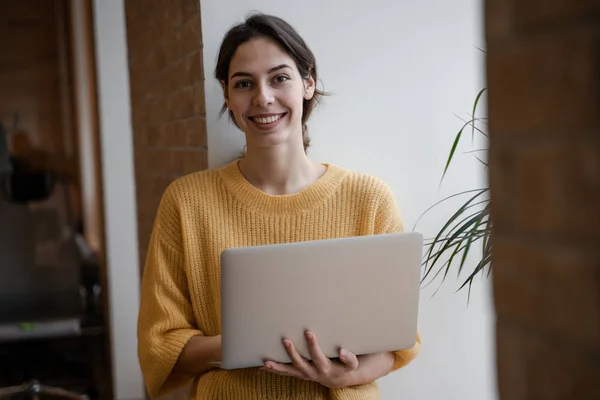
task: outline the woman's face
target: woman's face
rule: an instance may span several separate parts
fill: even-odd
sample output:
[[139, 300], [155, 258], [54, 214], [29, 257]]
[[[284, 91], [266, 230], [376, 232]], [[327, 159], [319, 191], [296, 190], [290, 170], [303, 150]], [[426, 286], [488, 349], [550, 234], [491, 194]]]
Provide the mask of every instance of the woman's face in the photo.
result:
[[302, 145], [302, 124], [303, 100], [311, 99], [314, 94], [315, 83], [312, 78], [307, 79], [302, 78], [293, 59], [273, 41], [267, 38], [256, 38], [244, 43], [238, 47], [230, 63], [228, 84], [223, 87], [227, 106], [233, 113], [236, 123], [245, 134], [248, 148], [257, 147], [270, 147], [285, 143]]

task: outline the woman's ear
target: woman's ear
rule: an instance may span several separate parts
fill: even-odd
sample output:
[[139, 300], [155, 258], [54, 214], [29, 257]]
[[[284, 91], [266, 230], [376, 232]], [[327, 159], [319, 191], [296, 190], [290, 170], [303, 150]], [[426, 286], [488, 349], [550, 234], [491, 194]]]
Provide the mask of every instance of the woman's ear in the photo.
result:
[[304, 92], [304, 99], [307, 100], [311, 100], [314, 95], [315, 90], [316, 86], [314, 78], [311, 75], [309, 78], [304, 80], [305, 91]]
[[229, 109], [229, 104], [228, 89], [227, 84], [223, 81], [221, 81], [221, 87], [223, 92], [223, 96], [226, 104]]

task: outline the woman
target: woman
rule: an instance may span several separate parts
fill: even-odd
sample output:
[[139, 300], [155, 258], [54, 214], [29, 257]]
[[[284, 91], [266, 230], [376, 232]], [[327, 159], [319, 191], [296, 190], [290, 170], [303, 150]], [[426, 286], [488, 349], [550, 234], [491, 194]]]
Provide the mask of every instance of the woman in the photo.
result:
[[195, 173], [176, 180], [165, 192], [158, 211], [144, 271], [138, 329], [140, 362], [149, 394], [155, 398], [193, 380], [192, 399], [377, 399], [378, 389], [375, 380], [409, 363], [419, 352], [420, 337], [412, 350], [357, 356], [342, 349], [336, 362], [324, 357], [313, 334], [305, 332], [313, 361], [309, 362], [298, 355], [292, 342], [282, 342], [294, 363], [286, 365], [267, 361], [263, 367], [228, 371], [213, 367], [220, 360], [221, 338], [219, 255], [225, 248], [395, 232], [404, 228], [393, 196], [386, 185], [373, 177], [348, 171], [336, 166], [312, 162], [307, 156], [308, 137], [306, 123], [322, 93], [316, 89], [317, 71], [314, 56], [299, 35], [284, 21], [276, 17], [257, 14], [231, 29], [225, 37], [220, 50], [215, 74], [222, 86], [225, 102], [223, 109], [246, 135], [246, 154], [242, 158], [223, 167]]

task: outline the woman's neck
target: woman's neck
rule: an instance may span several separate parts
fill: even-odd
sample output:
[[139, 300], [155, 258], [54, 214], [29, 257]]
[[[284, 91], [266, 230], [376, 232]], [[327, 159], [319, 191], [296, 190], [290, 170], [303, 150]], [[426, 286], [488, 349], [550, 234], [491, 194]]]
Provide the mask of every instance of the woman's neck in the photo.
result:
[[310, 160], [302, 148], [298, 151], [297, 146], [289, 146], [279, 145], [271, 148], [257, 149], [249, 149], [244, 157], [239, 162], [239, 169], [249, 183], [264, 192], [273, 195], [285, 195], [297, 193], [314, 183], [324, 174], [326, 167]]

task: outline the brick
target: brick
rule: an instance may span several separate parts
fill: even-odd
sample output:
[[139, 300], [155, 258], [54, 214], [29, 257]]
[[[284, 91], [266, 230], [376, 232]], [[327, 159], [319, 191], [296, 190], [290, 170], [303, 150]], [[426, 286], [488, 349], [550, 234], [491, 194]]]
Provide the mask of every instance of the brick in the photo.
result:
[[[65, 141], [65, 133], [61, 113], [62, 104], [60, 94], [61, 86], [59, 70], [60, 61], [57, 38], [58, 31], [57, 18], [59, 13], [68, 21], [66, 5], [37, 0], [25, 2], [0, 2], [0, 45], [3, 55], [0, 59], [0, 106], [2, 121], [11, 129], [15, 110], [19, 112], [19, 129], [24, 135], [12, 135], [8, 139], [16, 145], [14, 151], [31, 158], [29, 162], [42, 167], [52, 166], [66, 173], [77, 175], [78, 168], [75, 161], [64, 156], [71, 149], [67, 148], [68, 142], [76, 143], [75, 130], [68, 133], [72, 136]], [[67, 56], [63, 61], [69, 64], [71, 60]], [[66, 91], [70, 89], [67, 84]]]
[[164, 94], [168, 94], [178, 90], [186, 86], [192, 85], [202, 74], [201, 59], [196, 52], [178, 61], [171, 64], [163, 73], [160, 79], [164, 82]]
[[502, 232], [521, 232], [530, 235], [550, 235], [581, 240], [589, 240], [600, 237], [600, 190], [600, 141], [584, 137], [563, 140], [555, 139], [524, 145], [518, 141], [512, 146], [493, 143], [490, 148], [490, 186], [493, 199], [491, 204], [495, 228]]
[[206, 123], [204, 117], [193, 117], [188, 119], [178, 120], [164, 124], [146, 127], [147, 145], [157, 147], [201, 147], [206, 146]]
[[53, 16], [54, 6], [51, 2], [39, 1], [16, 2], [8, 7], [4, 6], [2, 7], [3, 17], [10, 20], [19, 19], [25, 19], [26, 21], [37, 20], [46, 20], [51, 16]]
[[577, 25], [578, 20], [584, 24], [592, 24], [600, 18], [600, 2], [596, 0], [530, 0], [526, 1], [510, 0], [486, 0], [485, 5], [485, 16], [486, 36], [488, 44], [501, 43], [510, 40], [515, 42], [524, 34], [546, 31], [555, 31]]
[[150, 37], [152, 38], [153, 46], [155, 48], [157, 44], [165, 40], [166, 36], [167, 38], [171, 32], [170, 22], [168, 19], [168, 11], [171, 7], [165, 4], [159, 7], [154, 13], [155, 19], [153, 24], [151, 28], [151, 33]]
[[169, 150], [158, 148], [137, 148], [135, 151], [135, 157], [136, 169], [141, 174], [163, 174], [170, 171], [169, 170], [171, 163], [171, 153]]
[[168, 31], [171, 32], [182, 25], [185, 21], [184, 19], [184, 15], [187, 16], [191, 15], [188, 10], [184, 10], [181, 0], [174, 0], [176, 1], [171, 1], [169, 5], [166, 9], [164, 15], [167, 26]]
[[162, 134], [160, 140], [160, 146], [164, 146], [166, 147], [170, 146], [177, 147], [185, 145], [185, 133], [180, 127], [182, 120], [179, 120], [163, 125]]
[[138, 13], [134, 11], [136, 7], [139, 7], [139, 0], [125, 0], [124, 3], [125, 17], [125, 21], [127, 29], [128, 34], [134, 32], [134, 28], [136, 28], [139, 22], [139, 18], [137, 18]]
[[159, 74], [150, 78], [145, 82], [145, 86], [143, 88], [143, 96], [138, 100], [141, 102], [149, 102], [157, 100], [165, 95], [168, 92], [165, 90], [166, 84], [164, 74]]
[[178, 59], [194, 50], [202, 47], [201, 25], [199, 16], [195, 16], [189, 20], [179, 29], [174, 32], [172, 40], [170, 40], [173, 51], [172, 55], [174, 59]]
[[206, 111], [205, 99], [204, 82], [198, 81], [194, 83], [193, 90], [193, 110], [194, 114], [201, 115], [205, 115]]
[[170, 109], [168, 103], [168, 98], [158, 98], [158, 99], [147, 102], [147, 111], [145, 123], [148, 124], [158, 124], [162, 122], [170, 119]]
[[181, 121], [181, 129], [183, 130], [185, 138], [185, 145], [192, 147], [207, 147], [207, 142], [206, 121], [204, 117], [198, 117], [190, 119]]
[[584, 28], [563, 32], [551, 32], [526, 38], [509, 46], [488, 47], [487, 75], [489, 90], [488, 96], [489, 116], [489, 125], [491, 133], [503, 133], [498, 140], [503, 140], [514, 135], [525, 137], [532, 135], [562, 134], [567, 135], [596, 133], [600, 128], [600, 96], [597, 88], [600, 84], [600, 80], [597, 72], [600, 68], [600, 60], [597, 56], [600, 44], [595, 33], [588, 28]]
[[528, 384], [531, 372], [528, 366], [527, 354], [525, 350], [526, 344], [521, 331], [508, 323], [510, 320], [502, 316], [498, 316], [496, 324], [496, 372], [498, 383], [498, 390], [500, 399], [521, 400], [530, 400], [527, 396], [528, 388]]
[[192, 17], [196, 17], [200, 12], [200, 1], [198, 0], [180, 0], [183, 11], [183, 14], [189, 18], [190, 16]]
[[173, 181], [173, 178], [162, 175], [157, 175], [146, 172], [139, 182], [143, 184], [138, 197], [138, 208], [139, 214], [146, 222], [148, 224], [152, 225], [159, 205], [165, 190], [169, 183]]
[[134, 133], [134, 152], [137, 202], [138, 206], [138, 226], [140, 261], [142, 269], [149, 238], [159, 201], [167, 185], [178, 176], [207, 168], [205, 105], [203, 83], [201, 23], [198, 0], [125, 0], [129, 65], [130, 73], [132, 122]]
[[173, 93], [166, 98], [166, 112], [168, 117], [161, 120], [169, 119], [170, 120], [182, 118], [190, 116], [194, 113], [195, 106], [194, 105], [194, 93], [191, 87], [188, 87]]
[[168, 186], [176, 179], [176, 175], [168, 174], [170, 175], [163, 174], [161, 175], [156, 175], [152, 176], [152, 180], [151, 191], [154, 197], [158, 199], [156, 203], [152, 204], [152, 209], [154, 213], [159, 204], [160, 200], [164, 194]]
[[165, 70], [161, 76], [161, 78], [164, 83], [164, 90], [163, 95], [168, 95], [181, 89], [189, 85], [186, 74], [186, 65], [187, 60], [183, 58], [183, 60], [173, 63]]
[[152, 125], [144, 128], [144, 133], [140, 135], [143, 139], [142, 140], [141, 145], [145, 147], [156, 147], [162, 145], [162, 139], [164, 127], [161, 125]]
[[523, 237], [515, 237], [496, 235], [494, 239], [493, 280], [496, 310], [497, 315], [509, 318], [525, 326], [534, 327], [556, 336], [565, 337], [583, 347], [600, 351], [600, 251], [596, 246], [567, 241], [545, 242], [541, 238], [528, 240]]
[[205, 150], [180, 150], [171, 152], [171, 164], [170, 171], [173, 173], [183, 175], [206, 169], [207, 165], [207, 158]]
[[514, 35], [516, 31], [516, 23], [514, 19], [514, 1], [498, 0], [486, 0], [484, 6], [486, 35], [486, 39], [488, 46], [495, 41], [502, 41]]
[[149, 71], [142, 66], [144, 62], [140, 62], [140, 67], [130, 66], [130, 74], [132, 75], [130, 78], [130, 94], [132, 97], [136, 97], [146, 92], [148, 83], [150, 80]]
[[150, 76], [154, 76], [158, 74], [166, 68], [170, 64], [165, 51], [162, 46], [159, 46], [154, 49], [148, 52], [145, 57], [143, 63], [139, 68], [146, 70]]
[[596, 0], [531, 0], [527, 1], [514, 1], [516, 21], [520, 32], [525, 32], [534, 29], [540, 29], [545, 28], [554, 30], [562, 26], [572, 25], [580, 21], [584, 22], [596, 20], [596, 24], [600, 18], [600, 1]]
[[132, 106], [131, 111], [132, 125], [134, 129], [134, 136], [140, 133], [139, 129], [142, 129], [146, 125], [147, 121], [147, 107], [143, 103], [136, 101], [136, 98], [132, 98], [132, 103], [139, 104], [141, 105], [137, 106]]
[[189, 56], [189, 68], [188, 75], [190, 79], [189, 81], [191, 85], [194, 81], [199, 80], [203, 82], [205, 79], [203, 65], [203, 57], [202, 52], [200, 49], [198, 52], [194, 53]]
[[600, 372], [599, 354], [586, 352], [577, 346], [577, 342], [568, 337], [558, 337], [546, 334], [544, 331], [522, 327], [510, 319], [499, 317], [497, 324], [497, 366], [500, 398], [514, 400], [536, 399], [545, 400], [580, 399], [595, 399], [600, 398], [600, 387], [597, 383]]

